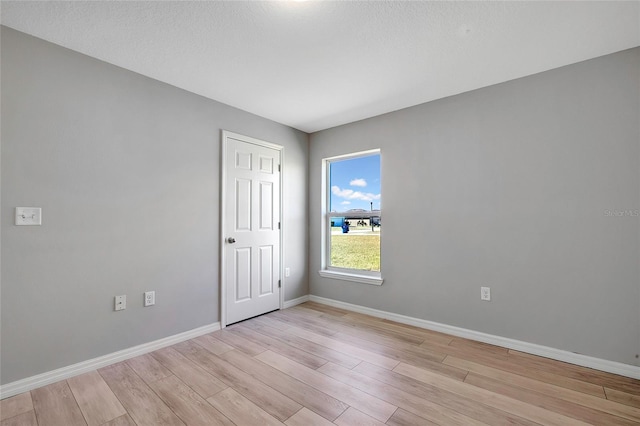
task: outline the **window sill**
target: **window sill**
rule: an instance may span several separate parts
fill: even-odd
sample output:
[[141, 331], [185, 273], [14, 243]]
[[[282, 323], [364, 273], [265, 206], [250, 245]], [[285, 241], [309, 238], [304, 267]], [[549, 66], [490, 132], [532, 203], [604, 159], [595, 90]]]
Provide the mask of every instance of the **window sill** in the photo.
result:
[[354, 273], [341, 272], [329, 270], [321, 270], [318, 272], [321, 277], [356, 282], [366, 284], [379, 286], [383, 284], [383, 278], [379, 277]]

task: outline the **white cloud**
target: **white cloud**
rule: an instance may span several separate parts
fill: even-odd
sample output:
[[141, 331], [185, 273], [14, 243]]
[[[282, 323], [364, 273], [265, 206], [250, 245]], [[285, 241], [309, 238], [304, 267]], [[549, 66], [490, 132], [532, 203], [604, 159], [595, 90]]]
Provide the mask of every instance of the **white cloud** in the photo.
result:
[[346, 200], [340, 203], [342, 205], [348, 205], [352, 203], [350, 201], [346, 201]]
[[350, 189], [342, 189], [337, 186], [332, 186], [331, 190], [333, 194], [341, 198], [349, 200], [354, 200], [369, 201], [379, 200], [382, 196], [379, 194], [365, 193], [358, 191], [354, 191]]
[[350, 184], [351, 186], [366, 187], [367, 185], [367, 184], [366, 180], [362, 178], [358, 178], [351, 181]]
[[351, 194], [355, 193], [354, 192], [353, 190], [349, 189], [345, 189], [343, 190], [339, 188], [341, 187], [336, 186], [332, 186], [331, 190], [333, 194], [339, 197], [344, 198], [349, 198]]

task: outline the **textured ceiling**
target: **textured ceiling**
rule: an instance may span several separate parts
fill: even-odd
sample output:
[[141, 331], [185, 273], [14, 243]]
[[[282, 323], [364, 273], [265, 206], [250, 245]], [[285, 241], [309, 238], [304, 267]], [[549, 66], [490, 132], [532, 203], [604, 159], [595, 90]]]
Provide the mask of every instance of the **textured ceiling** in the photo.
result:
[[640, 45], [640, 2], [532, 2], [295, 2], [87, 1], [59, 2], [1, 1], [2, 24], [119, 66], [307, 132], [312, 132], [573, 63]]

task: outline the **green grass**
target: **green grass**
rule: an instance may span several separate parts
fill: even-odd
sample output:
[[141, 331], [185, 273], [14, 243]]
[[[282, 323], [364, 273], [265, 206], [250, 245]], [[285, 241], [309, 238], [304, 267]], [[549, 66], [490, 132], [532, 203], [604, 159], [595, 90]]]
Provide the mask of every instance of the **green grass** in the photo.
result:
[[380, 271], [380, 235], [357, 235], [342, 234], [331, 236], [331, 266], [372, 271]]

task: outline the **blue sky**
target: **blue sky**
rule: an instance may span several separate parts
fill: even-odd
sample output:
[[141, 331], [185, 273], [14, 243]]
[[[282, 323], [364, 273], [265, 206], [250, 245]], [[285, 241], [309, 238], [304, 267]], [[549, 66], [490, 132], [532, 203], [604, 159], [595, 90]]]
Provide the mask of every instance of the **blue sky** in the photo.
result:
[[353, 209], [359, 209], [370, 210], [372, 201], [374, 210], [379, 210], [381, 201], [380, 194], [380, 154], [339, 161], [334, 161], [330, 163], [330, 184], [331, 190], [330, 207], [330, 211], [338, 212], [342, 212]]

